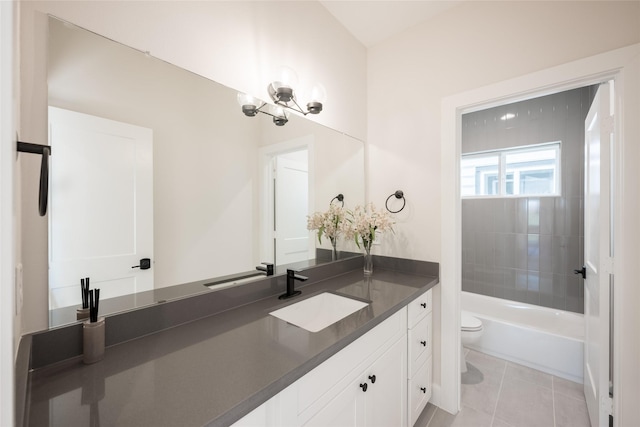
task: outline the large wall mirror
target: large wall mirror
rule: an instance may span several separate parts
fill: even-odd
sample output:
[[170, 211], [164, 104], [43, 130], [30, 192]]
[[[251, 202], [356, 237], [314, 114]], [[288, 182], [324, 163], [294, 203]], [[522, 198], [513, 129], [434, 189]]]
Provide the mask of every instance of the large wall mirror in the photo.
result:
[[[293, 113], [284, 127], [275, 126], [269, 116], [244, 117], [236, 100], [237, 91], [63, 21], [49, 17], [48, 64], [49, 136], [51, 146], [49, 222], [49, 289], [50, 327], [73, 321], [80, 299], [80, 278], [90, 277], [92, 287], [100, 287], [102, 315], [196, 292], [211, 292], [204, 284], [254, 271], [262, 262], [276, 263], [276, 275], [287, 265], [303, 267], [317, 262], [315, 234], [306, 230], [307, 214], [326, 210], [336, 195], [343, 194], [346, 208], [364, 203], [364, 143]], [[124, 301], [125, 305], [109, 306], [109, 299]], [[343, 251], [354, 250], [345, 242]], [[147, 257], [152, 268], [144, 268]], [[164, 288], [165, 296], [156, 295]]]

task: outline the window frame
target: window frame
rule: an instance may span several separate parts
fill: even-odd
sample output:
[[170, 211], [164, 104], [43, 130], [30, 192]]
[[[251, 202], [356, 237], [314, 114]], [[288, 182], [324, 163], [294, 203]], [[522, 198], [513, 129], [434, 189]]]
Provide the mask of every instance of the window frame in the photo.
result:
[[[562, 197], [562, 141], [552, 141], [539, 144], [534, 144], [523, 146], [511, 147], [500, 149], [495, 149], [461, 154], [460, 161], [461, 165], [460, 170], [460, 192], [462, 199], [514, 198], [537, 197]], [[555, 160], [555, 187], [552, 193], [506, 194], [507, 180], [507, 164], [506, 159], [508, 155], [519, 154], [530, 152], [545, 151], [552, 147], [556, 153]], [[464, 195], [462, 192], [462, 160], [472, 158], [487, 158], [495, 155], [498, 159], [498, 194], [482, 194]], [[518, 179], [512, 178], [514, 190], [520, 181], [518, 173]]]

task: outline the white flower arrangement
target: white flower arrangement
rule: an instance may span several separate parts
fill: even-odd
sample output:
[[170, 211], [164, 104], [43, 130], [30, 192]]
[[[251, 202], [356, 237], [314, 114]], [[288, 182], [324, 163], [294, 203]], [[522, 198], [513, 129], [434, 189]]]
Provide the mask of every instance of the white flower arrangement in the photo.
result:
[[368, 253], [376, 237], [376, 233], [383, 232], [388, 230], [393, 231], [393, 223], [389, 214], [387, 211], [378, 211], [371, 202], [365, 206], [358, 206], [352, 211], [347, 211], [347, 219], [345, 222], [344, 230], [346, 239], [354, 239], [356, 244], [359, 248], [363, 246]]
[[322, 244], [322, 236], [328, 237], [335, 248], [339, 235], [344, 231], [344, 225], [346, 216], [346, 212], [344, 208], [336, 204], [331, 204], [328, 211], [324, 212], [316, 212], [308, 217], [307, 230], [317, 230], [317, 234], [319, 243]]

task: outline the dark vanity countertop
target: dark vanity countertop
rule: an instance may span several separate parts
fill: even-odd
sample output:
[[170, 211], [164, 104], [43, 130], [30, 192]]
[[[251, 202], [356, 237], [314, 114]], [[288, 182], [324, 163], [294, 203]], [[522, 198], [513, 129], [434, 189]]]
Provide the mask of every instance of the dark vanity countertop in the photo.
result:
[[[279, 392], [438, 283], [438, 278], [406, 274], [388, 270], [377, 270], [369, 282], [364, 280], [359, 270], [303, 287], [301, 296], [286, 302], [273, 298], [265, 299], [179, 326], [107, 348], [104, 360], [92, 365], [84, 365], [80, 358], [36, 370], [29, 374], [26, 426], [77, 426], [84, 425], [115, 426], [228, 426]], [[369, 306], [316, 333], [312, 333], [268, 315], [272, 311], [324, 291], [330, 291], [373, 301]]]

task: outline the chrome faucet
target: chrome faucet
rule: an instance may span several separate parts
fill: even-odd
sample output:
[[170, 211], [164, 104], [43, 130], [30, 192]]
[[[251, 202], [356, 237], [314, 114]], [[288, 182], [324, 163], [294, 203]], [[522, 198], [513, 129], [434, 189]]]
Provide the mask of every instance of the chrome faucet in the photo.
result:
[[301, 294], [301, 291], [294, 291], [295, 285], [295, 280], [304, 281], [308, 280], [308, 277], [295, 274], [298, 272], [291, 269], [287, 269], [287, 288], [286, 293], [279, 296], [279, 299], [287, 299], [297, 295]]
[[262, 271], [266, 273], [266, 276], [270, 276], [274, 275], [274, 264], [265, 262], [263, 262], [261, 266], [256, 266], [256, 270]]

